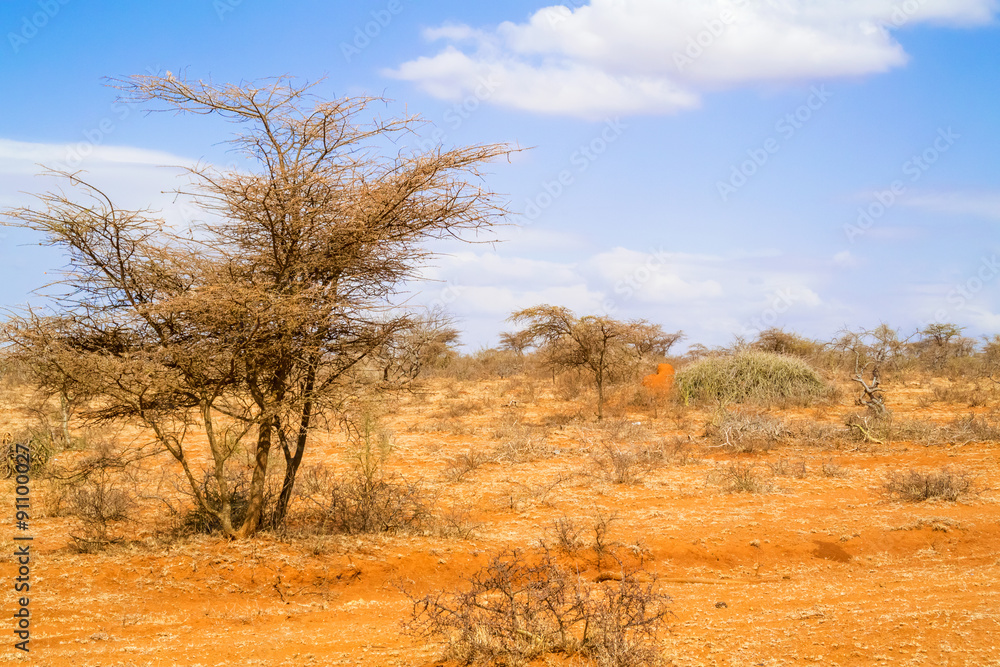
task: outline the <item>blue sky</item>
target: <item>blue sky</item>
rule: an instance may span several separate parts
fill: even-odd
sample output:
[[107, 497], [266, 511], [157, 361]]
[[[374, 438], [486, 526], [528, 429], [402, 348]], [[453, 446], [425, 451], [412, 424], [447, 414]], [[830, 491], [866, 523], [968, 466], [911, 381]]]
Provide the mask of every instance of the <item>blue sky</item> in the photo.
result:
[[[102, 77], [166, 72], [226, 82], [289, 74], [311, 80], [326, 76], [318, 91], [328, 98], [372, 93], [393, 99], [388, 112], [409, 110], [431, 121], [425, 140], [451, 145], [505, 141], [527, 148], [513, 162], [493, 165], [488, 185], [508, 196], [513, 215], [494, 245], [447, 245], [412, 302], [444, 305], [461, 319], [467, 347], [493, 344], [511, 310], [541, 303], [562, 304], [582, 313], [645, 318], [711, 346], [774, 325], [826, 340], [842, 327], [873, 327], [882, 320], [908, 333], [934, 320], [958, 323], [974, 336], [1000, 332], [1000, 88], [1000, 42], [993, 0], [571, 0], [563, 5], [521, 1], [502, 3], [376, 1], [264, 3], [260, 0], [191, 0], [120, 3], [73, 0], [12, 1], [0, 5], [0, 80], [6, 102], [0, 111], [0, 207], [26, 203], [28, 192], [49, 188], [36, 163], [79, 166], [128, 206], [152, 205], [176, 216], [168, 190], [178, 185], [176, 171], [158, 166], [205, 161], [226, 165], [227, 124], [210, 119], [156, 114], [118, 105]], [[62, 266], [62, 259], [21, 229], [0, 229], [0, 306], [21, 305]]]

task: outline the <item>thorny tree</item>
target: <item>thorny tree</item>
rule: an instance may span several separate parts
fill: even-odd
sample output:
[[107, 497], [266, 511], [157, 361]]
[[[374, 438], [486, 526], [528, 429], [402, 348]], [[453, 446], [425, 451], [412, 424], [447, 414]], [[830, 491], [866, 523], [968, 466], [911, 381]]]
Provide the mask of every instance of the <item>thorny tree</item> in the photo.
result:
[[866, 408], [866, 414], [850, 417], [846, 423], [849, 429], [856, 429], [864, 440], [880, 444], [886, 442], [877, 435], [881, 430], [887, 438], [891, 433], [892, 414], [885, 404], [886, 389], [882, 385], [885, 371], [896, 368], [903, 358], [909, 338], [901, 340], [898, 331], [883, 323], [874, 329], [857, 331], [843, 331], [832, 346], [847, 353], [854, 360], [854, 374], [851, 380], [859, 384], [862, 390], [855, 403]]
[[[283, 521], [310, 435], [320, 414], [343, 411], [368, 369], [376, 382], [382, 375], [372, 362], [399, 331], [411, 330], [413, 319], [392, 306], [393, 297], [430, 254], [424, 242], [445, 236], [458, 237], [492, 226], [504, 212], [493, 194], [477, 184], [479, 165], [510, 153], [506, 145], [483, 145], [383, 157], [384, 147], [420, 125], [418, 117], [360, 120], [379, 99], [350, 98], [327, 103], [287, 76], [254, 84], [226, 85], [187, 81], [168, 76], [136, 76], [114, 82], [126, 101], [149, 104], [151, 109], [220, 116], [238, 125], [232, 147], [256, 166], [247, 171], [192, 168], [191, 197], [210, 217], [193, 236], [179, 236], [148, 211], [121, 210], [109, 197], [74, 174], [61, 174], [73, 191], [40, 195], [41, 206], [6, 211], [6, 223], [35, 229], [68, 254], [67, 291], [52, 314], [29, 313], [9, 320], [4, 331], [14, 353], [60, 369], [57, 380], [74, 382], [96, 398], [86, 417], [102, 420], [128, 420], [146, 427], [180, 464], [198, 504], [234, 539], [252, 535], [266, 523]], [[233, 454], [246, 438], [253, 456], [246, 512], [234, 510]], [[285, 459], [284, 479], [275, 508], [263, 507], [269, 454], [276, 443]], [[189, 454], [196, 432], [208, 442], [210, 469], [200, 470]]]
[[538, 344], [547, 364], [554, 369], [574, 368], [592, 376], [598, 392], [598, 420], [602, 420], [606, 385], [624, 374], [637, 363], [647, 359], [665, 356], [673, 345], [683, 338], [682, 332], [665, 333], [660, 326], [641, 320], [622, 321], [602, 316], [576, 316], [566, 308], [548, 305], [543, 305], [521, 310], [512, 314], [508, 321], [527, 325], [520, 331], [506, 336], [506, 340], [518, 340], [524, 346]]

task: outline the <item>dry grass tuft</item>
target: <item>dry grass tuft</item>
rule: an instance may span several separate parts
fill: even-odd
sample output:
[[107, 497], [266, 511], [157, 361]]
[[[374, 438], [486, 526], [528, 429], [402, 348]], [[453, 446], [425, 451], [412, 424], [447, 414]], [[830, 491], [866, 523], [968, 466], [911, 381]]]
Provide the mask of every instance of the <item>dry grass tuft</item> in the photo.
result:
[[883, 485], [883, 492], [891, 498], [908, 502], [919, 502], [935, 499], [955, 501], [960, 497], [973, 492], [973, 486], [969, 474], [963, 471], [956, 472], [946, 467], [936, 472], [923, 473], [913, 470], [905, 472], [896, 471], [891, 473]]

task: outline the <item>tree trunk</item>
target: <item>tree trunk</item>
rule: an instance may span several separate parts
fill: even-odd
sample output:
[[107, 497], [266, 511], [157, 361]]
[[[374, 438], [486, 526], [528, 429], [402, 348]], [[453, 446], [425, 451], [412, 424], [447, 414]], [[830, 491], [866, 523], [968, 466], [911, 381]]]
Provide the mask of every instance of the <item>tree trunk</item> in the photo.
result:
[[598, 398], [598, 421], [602, 421], [603, 417], [604, 393], [604, 382], [603, 377], [599, 374], [597, 378]]
[[[286, 443], [282, 443], [286, 466], [283, 482], [272, 523], [275, 528], [281, 525], [285, 519], [291, 499], [298, 470], [305, 450], [313, 405], [312, 399], [308, 398], [303, 406], [299, 428], [297, 433], [294, 453], [290, 451]], [[315, 382], [315, 366], [309, 372], [307, 377], [305, 391], [306, 396], [311, 396]]]
[[242, 524], [235, 534], [236, 538], [245, 538], [254, 535], [260, 526], [262, 513], [267, 470], [274, 419], [269, 417], [262, 421], [258, 430], [258, 439], [255, 456], [255, 463], [249, 493], [247, 512]]
[[70, 402], [65, 393], [60, 393], [61, 427], [64, 440], [64, 447], [69, 450], [72, 446], [72, 441], [69, 426], [72, 414], [72, 410]]

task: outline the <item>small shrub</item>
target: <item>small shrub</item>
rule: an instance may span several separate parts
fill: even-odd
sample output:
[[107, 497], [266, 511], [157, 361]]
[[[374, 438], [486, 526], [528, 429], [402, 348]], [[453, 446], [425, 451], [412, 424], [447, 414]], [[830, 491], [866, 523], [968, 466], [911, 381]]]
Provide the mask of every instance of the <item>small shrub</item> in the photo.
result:
[[891, 473], [883, 486], [883, 492], [891, 498], [911, 502], [920, 502], [932, 499], [940, 499], [948, 501], [955, 501], [960, 497], [972, 491], [972, 483], [967, 472], [955, 472], [946, 467], [939, 471], [923, 473], [912, 470], [905, 472], [896, 471]]
[[803, 421], [794, 426], [794, 438], [796, 443], [819, 448], [838, 448], [846, 440], [844, 430], [836, 425], [811, 421]]
[[598, 475], [607, 481], [616, 484], [640, 484], [649, 473], [664, 462], [662, 452], [654, 448], [645, 447], [634, 445], [622, 447], [615, 443], [606, 442], [590, 455]]
[[815, 370], [800, 358], [752, 349], [744, 349], [728, 355], [704, 357], [682, 368], [676, 375], [676, 387], [684, 402], [697, 401], [713, 401], [721, 404], [738, 403], [751, 403], [765, 405], [791, 401], [806, 404], [830, 394], [831, 390]]
[[870, 409], [862, 413], [853, 413], [847, 416], [844, 422], [848, 429], [849, 435], [854, 441], [862, 443], [884, 444], [888, 443], [892, 434], [892, 413], [886, 410], [880, 411]]
[[690, 436], [682, 436], [678, 435], [670, 438], [661, 438], [653, 441], [648, 448], [651, 456], [660, 461], [668, 462], [673, 465], [682, 466], [701, 463], [703, 461], [695, 456], [695, 446]]
[[438, 527], [437, 531], [440, 536], [448, 538], [470, 539], [483, 524], [474, 520], [472, 511], [468, 505], [460, 504], [452, 504], [446, 509], [440, 512], [436, 519]]
[[478, 469], [483, 465], [495, 461], [494, 457], [488, 454], [470, 448], [469, 450], [460, 454], [448, 462], [445, 471], [445, 477], [449, 480], [455, 482], [461, 481], [470, 473]]
[[455, 419], [483, 412], [486, 407], [485, 403], [481, 400], [467, 399], [462, 400], [448, 400], [443, 405], [433, 416], [447, 419]]
[[766, 463], [773, 476], [791, 477], [797, 479], [801, 479], [805, 477], [807, 473], [806, 465], [804, 460], [790, 461], [787, 459], [779, 459], [778, 461]]
[[551, 529], [555, 537], [557, 546], [565, 553], [570, 554], [574, 554], [585, 546], [585, 542], [583, 538], [583, 529], [579, 526], [571, 519], [564, 516], [553, 521]]
[[838, 478], [847, 476], [847, 470], [843, 467], [831, 460], [822, 463], [821, 470], [824, 477], [833, 478]]
[[764, 480], [758, 472], [757, 466], [744, 463], [734, 462], [717, 469], [710, 474], [710, 480], [721, 485], [726, 492], [733, 493], [748, 493], [755, 494], [770, 491], [771, 485]]
[[[211, 472], [206, 470], [200, 488], [201, 495], [212, 512], [197, 504], [181, 516], [179, 531], [183, 533], [217, 534], [223, 531], [221, 522], [213, 512], [221, 512], [223, 505], [222, 498], [217, 481]], [[250, 492], [251, 478], [246, 468], [236, 471], [228, 471], [226, 481], [230, 499], [231, 525], [238, 526], [245, 522], [250, 504]], [[278, 493], [274, 479], [269, 477], [266, 483], [261, 511], [266, 511], [274, 506]], [[262, 526], [268, 522], [262, 521]]]
[[74, 467], [65, 477], [65, 493], [66, 513], [79, 521], [82, 529], [82, 535], [70, 535], [77, 549], [84, 552], [94, 552], [121, 541], [123, 537], [114, 530], [116, 526], [129, 520], [135, 504], [135, 498], [129, 487], [127, 463], [120, 453], [109, 443], [103, 443], [97, 450]]
[[779, 328], [770, 328], [760, 332], [756, 340], [752, 343], [753, 347], [766, 352], [804, 357], [810, 357], [815, 356], [822, 352], [824, 347], [822, 343], [785, 331]]
[[350, 470], [338, 476], [322, 465], [305, 470], [296, 486], [299, 497], [306, 502], [311, 511], [307, 515], [320, 531], [330, 531], [344, 533], [378, 533], [393, 532], [422, 525], [429, 516], [426, 496], [421, 487], [387, 471], [387, 463], [392, 450], [391, 435], [389, 431], [379, 428], [376, 419], [370, 415], [363, 415], [351, 438], [353, 450], [350, 456]]
[[973, 413], [965, 416], [959, 417], [949, 424], [946, 431], [950, 438], [957, 441], [972, 442], [1000, 442], [1000, 424], [986, 416], [978, 416]]
[[521, 417], [515, 413], [508, 413], [502, 417], [499, 423], [492, 433], [494, 439], [500, 440], [499, 444], [491, 455], [494, 460], [501, 460], [508, 463], [518, 463], [527, 462], [550, 456], [553, 450], [547, 443], [547, 429], [524, 423]]
[[932, 390], [932, 401], [950, 404], [963, 404], [968, 407], [978, 407], [984, 405], [990, 397], [988, 392], [978, 385], [963, 385], [954, 384], [947, 386], [935, 386]]
[[467, 664], [519, 666], [549, 654], [579, 655], [590, 659], [600, 667], [627, 667], [652, 666], [662, 662], [654, 640], [670, 612], [668, 596], [659, 591], [655, 574], [622, 565], [621, 579], [599, 582], [586, 581], [576, 572], [558, 563], [547, 550], [533, 556], [514, 549], [496, 554], [484, 568], [470, 577], [466, 590], [431, 594], [413, 601], [412, 617], [406, 628], [410, 633], [423, 638], [442, 637], [447, 641], [446, 657]]
[[596, 428], [600, 431], [602, 440], [629, 443], [637, 442], [647, 438], [649, 434], [648, 427], [643, 423], [625, 419], [611, 419], [600, 422]]
[[384, 472], [369, 476], [356, 469], [341, 475], [334, 474], [324, 466], [318, 465], [303, 470], [295, 492], [305, 504], [304, 519], [318, 531], [350, 534], [395, 532], [423, 525], [430, 516], [426, 495], [420, 486]]
[[733, 453], [750, 453], [766, 451], [771, 449], [789, 434], [787, 427], [781, 420], [767, 415], [749, 414], [737, 411], [725, 411], [715, 417], [706, 430], [706, 436], [719, 447]]

